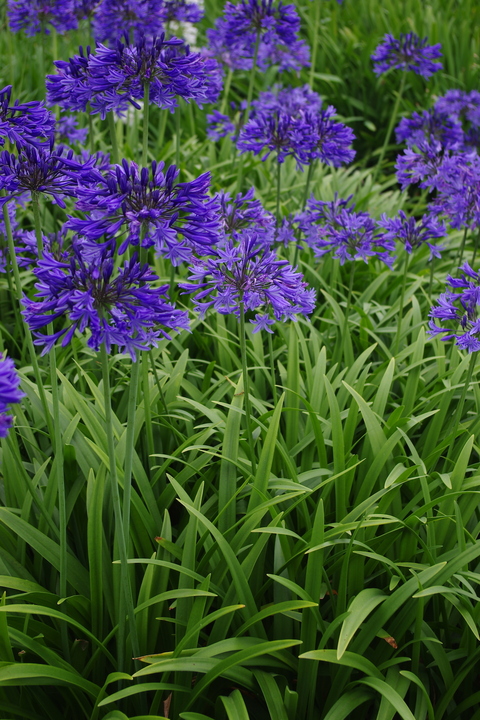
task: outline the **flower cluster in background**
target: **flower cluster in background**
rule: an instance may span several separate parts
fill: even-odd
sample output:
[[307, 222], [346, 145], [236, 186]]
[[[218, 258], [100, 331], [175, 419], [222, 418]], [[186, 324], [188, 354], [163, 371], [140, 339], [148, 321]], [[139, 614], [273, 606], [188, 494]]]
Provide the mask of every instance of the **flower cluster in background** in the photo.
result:
[[0, 353], [0, 438], [6, 437], [13, 422], [13, 417], [8, 414], [8, 406], [20, 402], [24, 394], [19, 388], [20, 383], [20, 379], [15, 369], [13, 360]]

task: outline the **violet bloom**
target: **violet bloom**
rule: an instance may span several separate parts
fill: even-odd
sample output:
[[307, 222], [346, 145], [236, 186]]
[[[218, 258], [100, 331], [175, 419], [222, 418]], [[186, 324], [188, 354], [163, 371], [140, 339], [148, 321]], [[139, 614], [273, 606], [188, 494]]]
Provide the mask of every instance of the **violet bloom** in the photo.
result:
[[185, 292], [195, 294], [194, 303], [195, 308], [203, 317], [210, 306], [221, 314], [240, 315], [240, 303], [243, 303], [245, 311], [257, 312], [255, 319], [250, 321], [254, 326], [253, 333], [263, 329], [273, 333], [270, 327], [275, 320], [295, 319], [297, 314], [310, 315], [315, 306], [315, 291], [308, 289], [301, 274], [291, 267], [287, 261], [278, 259], [275, 251], [265, 245], [264, 238], [253, 230], [243, 230], [237, 235], [235, 240], [230, 240], [223, 248], [219, 248], [214, 258], [195, 258], [190, 269], [190, 282], [178, 284]]
[[476, 153], [460, 155], [455, 155], [445, 160], [438, 171], [435, 184], [437, 192], [436, 197], [429, 207], [432, 212], [442, 215], [448, 219], [452, 228], [458, 229], [467, 227], [472, 229], [480, 227], [480, 159]]
[[386, 231], [384, 237], [388, 240], [394, 242], [397, 240], [403, 244], [407, 253], [411, 254], [413, 250], [424, 244], [427, 245], [430, 251], [430, 261], [435, 257], [440, 258], [440, 252], [443, 248], [440, 245], [431, 243], [430, 240], [446, 237], [447, 233], [445, 225], [432, 216], [426, 214], [418, 221], [413, 217], [407, 217], [404, 211], [400, 210], [397, 217], [393, 218], [388, 218], [384, 213], [377, 225]]
[[204, 14], [202, 8], [194, 2], [188, 2], [185, 0], [164, 0], [160, 4], [159, 11], [162, 21], [165, 25], [173, 21], [176, 22], [182, 22], [197, 23], [202, 19]]
[[257, 66], [264, 70], [273, 64], [278, 64], [280, 70], [294, 69], [299, 70], [309, 63], [309, 50], [304, 42], [298, 39], [300, 27], [300, 19], [293, 4], [286, 5], [272, 0], [242, 0], [236, 5], [229, 1], [225, 4], [223, 17], [217, 19], [214, 29], [206, 30], [210, 53], [230, 68], [247, 70], [252, 68], [257, 45]]
[[295, 117], [280, 110], [275, 110], [270, 113], [256, 113], [254, 117], [249, 119], [241, 131], [237, 144], [240, 153], [251, 151], [256, 155], [262, 153], [262, 161], [266, 160], [272, 152], [276, 152], [276, 161], [282, 164], [287, 156], [292, 156], [295, 160], [299, 169], [310, 162], [313, 150], [318, 140], [318, 136], [314, 132], [311, 125], [304, 116]]
[[[0, 207], [11, 198], [19, 195], [26, 191], [50, 195], [54, 203], [65, 209], [64, 196], [74, 196], [76, 192], [76, 173], [81, 171], [85, 167], [93, 166], [94, 160], [93, 156], [84, 166], [74, 160], [74, 155], [72, 150], [65, 152], [64, 148], [55, 149], [52, 139], [47, 147], [36, 148], [32, 146], [25, 146], [17, 156], [7, 151], [0, 152], [0, 190], [4, 190], [6, 195], [0, 198]], [[71, 170], [66, 167], [70, 162]]]
[[305, 114], [305, 120], [311, 127], [312, 136], [315, 140], [311, 154], [311, 159], [320, 159], [323, 163], [336, 167], [352, 162], [356, 153], [350, 146], [353, 141], [356, 137], [351, 129], [343, 123], [337, 122], [332, 117], [336, 115], [336, 109], [332, 106], [328, 106], [326, 110], [315, 112], [307, 111]]
[[[36, 338], [35, 344], [44, 346], [42, 355], [47, 352], [60, 340], [63, 347], [70, 343], [76, 331], [82, 332], [89, 330], [88, 346], [96, 351], [104, 344], [108, 353], [115, 344], [120, 351], [129, 353], [134, 361], [138, 350], [146, 350], [156, 346], [162, 337], [169, 337], [169, 330], [189, 330], [187, 312], [178, 310], [166, 300], [167, 285], [156, 287], [157, 276], [153, 274], [150, 267], [139, 263], [135, 254], [119, 268], [114, 256], [114, 243], [86, 252], [80, 239], [72, 243], [72, 255], [69, 261], [57, 260], [48, 252], [33, 271], [39, 281], [36, 285], [38, 300], [22, 299], [25, 309], [21, 312]], [[64, 319], [63, 327], [52, 334], [42, 332], [49, 324]]]
[[10, 28], [14, 33], [23, 29], [28, 37], [43, 32], [49, 34], [48, 24], [53, 26], [57, 32], [62, 34], [77, 27], [77, 18], [75, 12], [74, 0], [8, 0], [7, 10]]
[[97, 42], [108, 42], [114, 45], [118, 39], [119, 40], [126, 35], [137, 41], [144, 36], [154, 37], [160, 34], [163, 29], [162, 7], [163, 3], [159, 0], [102, 0], [94, 16], [93, 29], [94, 37]]
[[275, 84], [272, 89], [260, 93], [258, 99], [252, 101], [251, 106], [251, 117], [255, 116], [256, 112], [265, 112], [277, 110], [281, 110], [294, 116], [298, 116], [302, 112], [321, 113], [322, 98], [307, 85], [300, 87], [284, 87], [279, 84]]
[[[32, 268], [36, 266], [38, 262], [38, 249], [35, 231], [28, 231], [22, 230], [14, 235], [15, 249], [18, 265], [25, 268]], [[66, 247], [72, 243], [67, 242], [67, 230], [63, 228], [57, 232], [42, 235], [42, 245], [44, 252], [48, 253], [55, 259], [64, 262], [68, 260], [69, 252]]]
[[395, 243], [383, 234], [379, 233], [375, 221], [365, 212], [354, 212], [354, 206], [350, 206], [351, 197], [345, 200], [336, 196], [334, 201], [328, 202], [311, 199], [305, 212], [298, 216], [297, 221], [301, 230], [305, 233], [307, 243], [313, 250], [316, 257], [322, 257], [329, 252], [333, 252], [333, 257], [339, 259], [341, 266], [347, 261], [360, 259], [367, 263], [370, 257], [379, 257], [388, 267], [392, 267], [394, 259], [392, 253], [395, 249]]
[[74, 6], [74, 11], [76, 16], [78, 20], [88, 19], [93, 17], [96, 9], [100, 4], [103, 0], [73, 0]]
[[[442, 335], [441, 340], [446, 341], [455, 337], [455, 343], [458, 347], [471, 353], [480, 350], [480, 320], [478, 310], [480, 303], [480, 275], [473, 270], [467, 262], [460, 268], [464, 274], [459, 278], [447, 277], [447, 283], [451, 289], [440, 295], [437, 306], [432, 307], [429, 316], [429, 334], [434, 337]], [[436, 323], [441, 320], [441, 324]]]
[[224, 242], [235, 237], [242, 231], [249, 228], [255, 231], [260, 239], [263, 234], [265, 244], [270, 244], [274, 237], [276, 221], [274, 215], [266, 210], [259, 200], [254, 199], [254, 189], [253, 187], [244, 194], [239, 193], [232, 199], [230, 193], [221, 191], [216, 197], [219, 205], [218, 209], [220, 220], [220, 240]]
[[188, 102], [192, 100], [200, 105], [216, 101], [221, 88], [221, 79], [216, 61], [196, 53], [191, 53], [181, 39], [173, 38], [166, 40], [163, 35], [147, 44], [145, 36], [135, 44], [117, 42], [114, 49], [99, 45], [93, 54], [88, 49], [85, 57], [82, 52], [67, 62], [59, 61], [55, 63], [60, 72], [57, 76], [47, 76], [47, 95], [49, 102], [58, 104], [65, 109], [85, 110], [89, 102], [92, 114], [99, 113], [104, 120], [109, 110], [121, 114], [127, 109], [129, 103], [138, 108], [145, 95], [145, 86], [149, 85], [149, 102], [173, 110], [177, 105], [179, 96]]
[[235, 123], [230, 120], [229, 116], [226, 115], [217, 110], [213, 110], [212, 114], [207, 114], [206, 118], [207, 120], [207, 134], [210, 139], [214, 141], [217, 141], [225, 137], [230, 136], [234, 139], [236, 139], [236, 133], [237, 129]]
[[86, 141], [88, 134], [88, 128], [78, 128], [78, 122], [74, 116], [61, 116], [56, 124], [56, 140], [58, 143], [75, 144], [77, 143], [82, 144]]
[[5, 145], [5, 138], [11, 143], [20, 148], [28, 144], [38, 145], [53, 134], [55, 126], [55, 116], [43, 106], [43, 102], [32, 101], [25, 103], [21, 103], [17, 100], [11, 105], [11, 90], [13, 86], [9, 85], [0, 90], [0, 146]]
[[421, 188], [430, 188], [434, 187], [437, 180], [439, 171], [445, 159], [449, 157], [448, 151], [446, 151], [439, 140], [432, 138], [429, 140], [417, 140], [415, 149], [411, 148], [407, 148], [402, 155], [399, 155], [395, 166], [397, 178], [403, 191], [409, 184], [418, 183]]
[[25, 395], [19, 388], [20, 383], [20, 379], [15, 369], [13, 361], [9, 358], [4, 357], [0, 353], [0, 437], [6, 437], [14, 419], [7, 412], [8, 405], [19, 403]]
[[447, 117], [435, 110], [424, 110], [421, 114], [414, 112], [410, 118], [402, 118], [395, 131], [396, 133], [397, 143], [405, 142], [408, 147], [412, 147], [423, 141], [429, 142], [436, 141], [440, 143], [443, 149], [455, 151], [463, 150], [465, 138], [462, 126], [459, 120], [453, 117]]
[[93, 172], [86, 176], [86, 180], [79, 183], [77, 209], [87, 214], [86, 219], [70, 217], [66, 227], [96, 243], [105, 235], [110, 238], [119, 232], [122, 241], [118, 252], [123, 253], [130, 244], [148, 248], [154, 245], [157, 252], [167, 257], [175, 266], [190, 258], [193, 251], [204, 254], [218, 238], [218, 206], [216, 201], [208, 196], [210, 177], [207, 172], [191, 182], [177, 183], [178, 169], [171, 165], [164, 173], [164, 163], [153, 162], [150, 168], [140, 168], [134, 163], [123, 160], [121, 165], [116, 165], [104, 174]]
[[441, 63], [433, 61], [441, 57], [441, 44], [427, 45], [428, 38], [422, 39], [412, 32], [407, 34], [400, 34], [400, 39], [395, 39], [391, 34], [386, 34], [383, 41], [376, 49], [371, 58], [374, 62], [374, 72], [378, 75], [385, 73], [390, 69], [411, 70], [425, 78], [429, 77], [443, 67]]

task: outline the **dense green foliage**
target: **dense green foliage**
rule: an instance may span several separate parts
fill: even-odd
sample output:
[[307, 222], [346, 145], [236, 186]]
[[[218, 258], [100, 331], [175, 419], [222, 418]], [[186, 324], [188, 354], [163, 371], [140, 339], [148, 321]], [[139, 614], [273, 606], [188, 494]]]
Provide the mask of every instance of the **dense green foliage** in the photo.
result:
[[[250, 336], [247, 346], [257, 469], [253, 472], [246, 432], [237, 320], [208, 314], [204, 321], [192, 318], [193, 333], [181, 333], [152, 352], [153, 366], [143, 365], [143, 388], [135, 418], [135, 446], [128, 549], [141, 660], [132, 660], [130, 635], [119, 633], [119, 616], [124, 610], [111, 491], [102, 375], [99, 359], [79, 336], [57, 354], [61, 435], [65, 460], [67, 531], [67, 597], [59, 596], [60, 549], [59, 502], [53, 450], [9, 274], [0, 275], [0, 328], [3, 346], [16, 361], [27, 397], [15, 410], [15, 428], [0, 446], [0, 686], [0, 714], [5, 720], [76, 719], [291, 720], [479, 720], [480, 533], [479, 392], [476, 373], [462, 396], [471, 360], [452, 345], [426, 336], [427, 312], [455, 265], [461, 235], [452, 231], [432, 274], [426, 248], [409, 257], [403, 298], [404, 254], [391, 272], [377, 260], [357, 266], [350, 308], [346, 306], [351, 268], [328, 258], [319, 264], [308, 250], [301, 251], [298, 264], [317, 293], [318, 307], [310, 321], [276, 325], [271, 352], [262, 334]], [[357, 133], [357, 162], [347, 170], [317, 169], [310, 186], [317, 198], [354, 195], [358, 209], [393, 215], [402, 207], [421, 214], [425, 199], [421, 194], [402, 196], [390, 169], [395, 149], [374, 183], [373, 170], [394, 104], [397, 75], [376, 79], [368, 57], [385, 33], [416, 32], [442, 44], [446, 68], [429, 82], [409, 74], [401, 112], [430, 106], [430, 96], [454, 87], [470, 90], [478, 85], [479, 5], [470, 0], [392, 1], [346, 0], [342, 6], [322, 1], [315, 87]], [[4, 23], [0, 40], [0, 85], [13, 84], [15, 98], [42, 98], [41, 73], [50, 71], [52, 54], [65, 59], [87, 41], [88, 29], [44, 42], [9, 34]], [[237, 171], [230, 140], [214, 145], [206, 139], [204, 111], [183, 105], [180, 155], [183, 180], [210, 169], [213, 189], [235, 190]], [[131, 362], [127, 355], [109, 357], [117, 474], [123, 488]], [[149, 157], [175, 162], [174, 119], [151, 109]], [[275, 210], [275, 165], [250, 158], [244, 164], [244, 188], [253, 185], [267, 208]], [[282, 182], [281, 210], [284, 215], [301, 209], [306, 177], [287, 161]], [[124, 156], [139, 159], [141, 122], [135, 114], [131, 126], [116, 126]], [[65, 218], [59, 207], [43, 205], [43, 228], [57, 230]], [[296, 2], [304, 22], [305, 37], [314, 40], [314, 4]], [[93, 121], [92, 147], [109, 149], [107, 123]], [[246, 97], [247, 75], [240, 73], [232, 81], [232, 99]], [[207, 0], [202, 33], [222, 10], [217, 0]], [[52, 397], [47, 357], [39, 360], [49, 407]], [[274, 70], [257, 76], [256, 93], [276, 80]], [[33, 276], [23, 271], [24, 290], [33, 293]], [[31, 230], [34, 219], [25, 213], [22, 226]], [[156, 270], [168, 282], [168, 272], [160, 261]], [[188, 299], [176, 292], [177, 304], [188, 307]], [[308, 82], [308, 71], [290, 82]]]

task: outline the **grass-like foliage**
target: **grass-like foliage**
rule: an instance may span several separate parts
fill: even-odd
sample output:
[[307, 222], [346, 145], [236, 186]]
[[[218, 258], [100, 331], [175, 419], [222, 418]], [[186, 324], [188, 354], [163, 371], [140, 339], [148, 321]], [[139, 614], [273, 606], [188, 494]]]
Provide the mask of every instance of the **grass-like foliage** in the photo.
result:
[[[60, 13], [59, 3], [11, 1], [1, 10], [0, 87], [12, 85], [11, 99], [0, 105], [2, 219], [0, 229], [0, 716], [13, 720], [480, 720], [480, 511], [480, 395], [476, 365], [478, 296], [479, 102], [473, 93], [468, 107], [443, 115], [445, 137], [434, 127], [426, 152], [416, 126], [404, 126], [407, 147], [394, 144], [399, 118], [429, 110], [450, 90], [470, 92], [478, 87], [479, 5], [472, 0], [343, 0], [299, 0], [266, 18], [278, 28], [272, 46], [257, 19], [249, 30], [241, 13], [217, 0], [206, 0], [203, 15], [182, 2], [129, 2], [140, 13], [112, 60], [119, 3], [64, 2], [59, 22], [43, 12], [38, 25], [16, 30], [14, 10], [28, 19], [35, 5]], [[441, 46], [443, 67], [427, 78], [402, 68], [374, 74], [371, 56], [386, 34], [409, 41], [409, 32]], [[68, 149], [49, 146], [53, 117], [30, 102], [45, 100], [45, 78], [73, 57], [84, 86], [68, 75], [62, 108], [46, 105], [57, 116], [72, 115]], [[149, 45], [147, 31], [177, 35], [193, 31], [184, 18], [196, 21], [191, 54], [176, 43]], [[221, 75], [199, 50], [230, 43], [231, 56]], [[401, 167], [402, 191], [393, 166], [399, 155], [425, 165], [411, 184], [411, 165]], [[106, 43], [91, 73], [86, 45], [96, 52], [93, 38]], [[428, 324], [432, 304], [437, 328], [462, 326], [448, 338]], [[247, 0], [241, 10], [270, 11], [273, 3]], [[270, 92], [277, 82], [292, 87], [277, 104]], [[320, 94], [326, 115], [320, 123], [311, 90]], [[245, 206], [235, 211], [231, 199], [252, 189]], [[214, 132], [205, 117], [216, 111]], [[70, 13], [94, 13], [74, 22]]]

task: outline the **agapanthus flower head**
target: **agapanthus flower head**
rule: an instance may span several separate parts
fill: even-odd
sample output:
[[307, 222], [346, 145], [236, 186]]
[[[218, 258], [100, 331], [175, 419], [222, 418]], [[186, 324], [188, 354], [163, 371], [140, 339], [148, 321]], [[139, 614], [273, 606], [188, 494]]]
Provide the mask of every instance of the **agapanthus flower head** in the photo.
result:
[[117, 41], [113, 49], [99, 44], [94, 54], [87, 48], [86, 56], [82, 52], [67, 62], [59, 61], [55, 63], [60, 72], [56, 75], [47, 75], [47, 95], [49, 102], [58, 104], [64, 109], [85, 110], [90, 102], [91, 114], [100, 113], [103, 120], [110, 110], [120, 114], [125, 112], [129, 104], [139, 108], [139, 102], [145, 98], [145, 85], [149, 87], [149, 102], [172, 110], [177, 106], [179, 96], [188, 102], [193, 101], [200, 105], [216, 101], [221, 88], [221, 77], [217, 62], [199, 53], [192, 53], [182, 40], [174, 37], [167, 40], [163, 34], [148, 43], [144, 35], [135, 43]]
[[434, 187], [437, 180], [439, 171], [446, 158], [449, 158], [449, 151], [446, 151], [440, 141], [433, 138], [426, 140], [417, 140], [415, 148], [407, 148], [403, 154], [399, 155], [395, 166], [397, 178], [403, 191], [410, 184], [418, 183], [421, 188], [430, 188]]
[[378, 75], [382, 74], [390, 69], [410, 70], [426, 78], [443, 68], [441, 62], [433, 62], [442, 56], [440, 44], [428, 45], [428, 38], [421, 38], [414, 33], [401, 34], [399, 39], [394, 38], [391, 34], [386, 34], [383, 41], [376, 49], [371, 58], [374, 62], [374, 72]]
[[260, 201], [254, 198], [254, 189], [253, 187], [244, 194], [239, 193], [233, 199], [228, 192], [221, 192], [217, 194], [216, 199], [218, 201], [221, 231], [219, 240], [224, 242], [237, 236], [239, 232], [249, 228], [255, 230], [259, 238], [263, 235], [266, 243], [270, 244], [273, 238], [275, 229], [275, 217], [265, 209]]
[[235, 138], [237, 129], [235, 123], [231, 120], [229, 116], [224, 114], [217, 110], [212, 110], [214, 111], [206, 116], [207, 124], [207, 134], [210, 139], [214, 141], [217, 141], [230, 135], [234, 140]]
[[189, 2], [186, 0], [163, 0], [159, 10], [162, 21], [165, 25], [171, 22], [182, 22], [197, 23], [202, 19], [204, 14], [202, 9], [196, 2]]
[[12, 359], [5, 357], [0, 353], [0, 437], [6, 437], [14, 419], [6, 413], [9, 405], [19, 403], [25, 395], [19, 388], [20, 383], [20, 379], [17, 373]]
[[162, 14], [163, 2], [159, 0], [102, 0], [94, 16], [93, 29], [95, 40], [99, 42], [108, 42], [113, 45], [125, 35], [132, 37], [134, 41], [140, 40], [143, 36], [154, 37], [160, 34], [163, 29], [163, 19]]
[[17, 100], [11, 105], [11, 90], [13, 86], [9, 85], [0, 90], [0, 146], [5, 145], [5, 138], [11, 143], [23, 148], [27, 144], [38, 145], [53, 134], [55, 126], [55, 116], [45, 108], [43, 102], [32, 101], [25, 103], [21, 103]]
[[435, 110], [424, 110], [421, 114], [414, 112], [410, 118], [402, 118], [395, 130], [396, 133], [397, 143], [405, 142], [408, 147], [412, 147], [423, 141], [429, 142], [436, 141], [440, 143], [443, 149], [455, 151], [463, 149], [465, 140], [463, 129], [460, 121], [454, 117], [447, 117]]
[[[15, 251], [19, 267], [32, 268], [38, 264], [38, 248], [35, 231], [31, 231], [21, 230], [14, 235]], [[50, 254], [54, 259], [62, 261], [67, 261], [69, 257], [69, 250], [67, 249], [71, 243], [68, 239], [68, 232], [64, 227], [59, 231], [42, 235], [42, 244], [44, 251]]]
[[333, 252], [333, 257], [338, 259], [342, 265], [347, 261], [360, 259], [367, 263], [370, 257], [379, 257], [388, 267], [392, 267], [394, 260], [393, 252], [395, 248], [394, 242], [379, 231], [373, 218], [367, 212], [355, 212], [354, 207], [350, 205], [351, 198], [343, 199], [336, 197], [332, 202], [310, 200], [306, 211], [296, 218], [301, 230], [305, 233], [306, 242], [313, 250], [316, 257], [322, 257], [329, 252]]
[[72, 116], [61, 116], [56, 123], [56, 139], [57, 143], [74, 144], [78, 143], [81, 144], [85, 143], [88, 135], [88, 128], [79, 128], [77, 119]]
[[467, 262], [460, 269], [463, 273], [459, 278], [447, 277], [447, 283], [450, 289], [440, 295], [437, 305], [432, 307], [429, 316], [429, 334], [434, 337], [442, 335], [441, 340], [446, 341], [454, 338], [457, 346], [470, 353], [480, 350], [480, 319], [479, 315], [480, 297], [480, 275], [473, 270]]
[[452, 228], [458, 229], [468, 227], [472, 229], [480, 227], [480, 159], [476, 152], [466, 154], [459, 154], [446, 158], [437, 172], [435, 187], [437, 191], [436, 196], [430, 207], [431, 212], [444, 216], [449, 221]]
[[384, 213], [377, 224], [385, 231], [385, 239], [393, 242], [398, 241], [403, 244], [407, 253], [411, 254], [415, 249], [426, 243], [430, 251], [430, 260], [434, 257], [441, 258], [440, 252], [443, 248], [438, 244], [430, 242], [432, 240], [437, 240], [446, 236], [447, 232], [445, 225], [432, 215], [426, 214], [418, 221], [413, 217], [408, 217], [404, 211], [400, 210], [396, 218], [388, 218]]
[[[139, 264], [136, 254], [119, 266], [115, 258], [115, 244], [111, 243], [97, 248], [95, 253], [90, 246], [86, 251], [81, 239], [72, 241], [72, 254], [69, 260], [58, 260], [48, 252], [33, 271], [38, 280], [36, 300], [23, 299], [24, 308], [22, 312], [36, 338], [35, 343], [44, 347], [43, 353], [48, 352], [57, 342], [66, 347], [71, 341], [77, 329], [80, 333], [89, 330], [88, 346], [97, 351], [104, 344], [108, 353], [114, 344], [121, 352], [128, 352], [134, 361], [138, 350], [145, 350], [157, 345], [159, 338], [169, 337], [169, 330], [189, 330], [187, 312], [177, 310], [166, 298], [168, 286], [156, 286], [157, 277], [148, 265]], [[63, 319], [63, 327], [51, 334], [42, 332], [48, 325]]]
[[218, 59], [232, 69], [251, 69], [255, 55], [258, 66], [263, 70], [273, 64], [279, 65], [279, 70], [298, 69], [308, 64], [309, 54], [307, 45], [297, 37], [300, 27], [300, 19], [293, 4], [286, 5], [275, 0], [242, 0], [237, 4], [227, 2], [224, 9], [224, 15], [216, 21], [214, 28], [207, 31], [210, 52]]
[[[54, 148], [53, 137], [48, 145], [37, 148], [31, 145], [23, 148], [17, 156], [4, 150], [0, 154], [0, 190], [4, 190], [6, 194], [0, 198], [0, 206], [12, 197], [17, 196], [25, 192], [46, 194], [51, 196], [53, 202], [61, 207], [65, 207], [64, 196], [74, 196], [76, 192], [76, 171], [80, 172], [82, 165], [76, 161], [72, 150], [67, 151], [63, 148]], [[86, 165], [92, 165], [94, 161], [93, 157]]]
[[237, 234], [235, 240], [228, 241], [224, 246], [217, 249], [215, 257], [207, 258], [195, 258], [190, 269], [190, 282], [178, 284], [185, 292], [195, 294], [194, 303], [195, 309], [203, 316], [211, 306], [221, 314], [233, 314], [239, 316], [242, 302], [246, 312], [256, 312], [255, 319], [250, 320], [254, 326], [253, 332], [264, 329], [271, 333], [272, 320], [282, 320], [295, 319], [298, 314], [308, 315], [313, 312], [315, 299], [313, 290], [308, 289], [301, 274], [284, 260], [279, 260], [275, 252], [264, 241], [264, 237], [253, 230], [246, 229]]
[[444, 116], [460, 119], [464, 119], [471, 123], [476, 127], [480, 127], [480, 92], [475, 90], [468, 92], [456, 89], [452, 89], [446, 92], [444, 96], [439, 97], [435, 104], [435, 111]]
[[102, 0], [73, 0], [74, 7], [74, 11], [76, 16], [79, 21], [85, 19], [92, 18], [98, 6], [101, 4]]
[[66, 227], [94, 242], [98, 241], [105, 235], [107, 239], [117, 234], [121, 240], [119, 251], [123, 253], [129, 245], [155, 246], [156, 251], [170, 259], [175, 266], [190, 258], [193, 251], [203, 254], [218, 240], [219, 225], [217, 201], [208, 196], [210, 177], [207, 172], [191, 182], [177, 183], [178, 170], [174, 165], [165, 169], [164, 162], [154, 163], [149, 167], [141, 168], [134, 163], [123, 160], [121, 165], [114, 166], [105, 173], [91, 172], [80, 181], [77, 191], [77, 209], [87, 214], [85, 219], [70, 217]]
[[260, 93], [258, 99], [252, 101], [251, 117], [255, 116], [256, 112], [266, 112], [270, 111], [281, 110], [293, 116], [297, 116], [303, 112], [319, 113], [321, 110], [322, 98], [307, 85], [300, 87], [284, 87], [276, 83], [271, 89]]
[[257, 155], [262, 154], [261, 158], [264, 162], [273, 151], [277, 161], [282, 164], [286, 157], [290, 156], [294, 158], [299, 169], [310, 162], [312, 152], [318, 138], [312, 130], [311, 124], [302, 113], [298, 118], [278, 109], [270, 112], [256, 112], [254, 117], [249, 119], [241, 131], [238, 139], [237, 146], [241, 153], [250, 151]]
[[50, 33], [49, 25], [53, 26], [58, 33], [64, 33], [77, 27], [77, 18], [75, 13], [74, 0], [8, 0], [8, 15], [10, 28], [14, 33], [23, 29], [28, 36], [32, 36], [41, 32]]
[[336, 114], [336, 110], [333, 106], [329, 106], [324, 110], [317, 112], [307, 110], [305, 114], [305, 119], [312, 129], [312, 136], [315, 140], [311, 154], [311, 160], [318, 158], [324, 163], [336, 167], [352, 162], [356, 153], [350, 146], [355, 138], [353, 131], [348, 126], [333, 119]]

